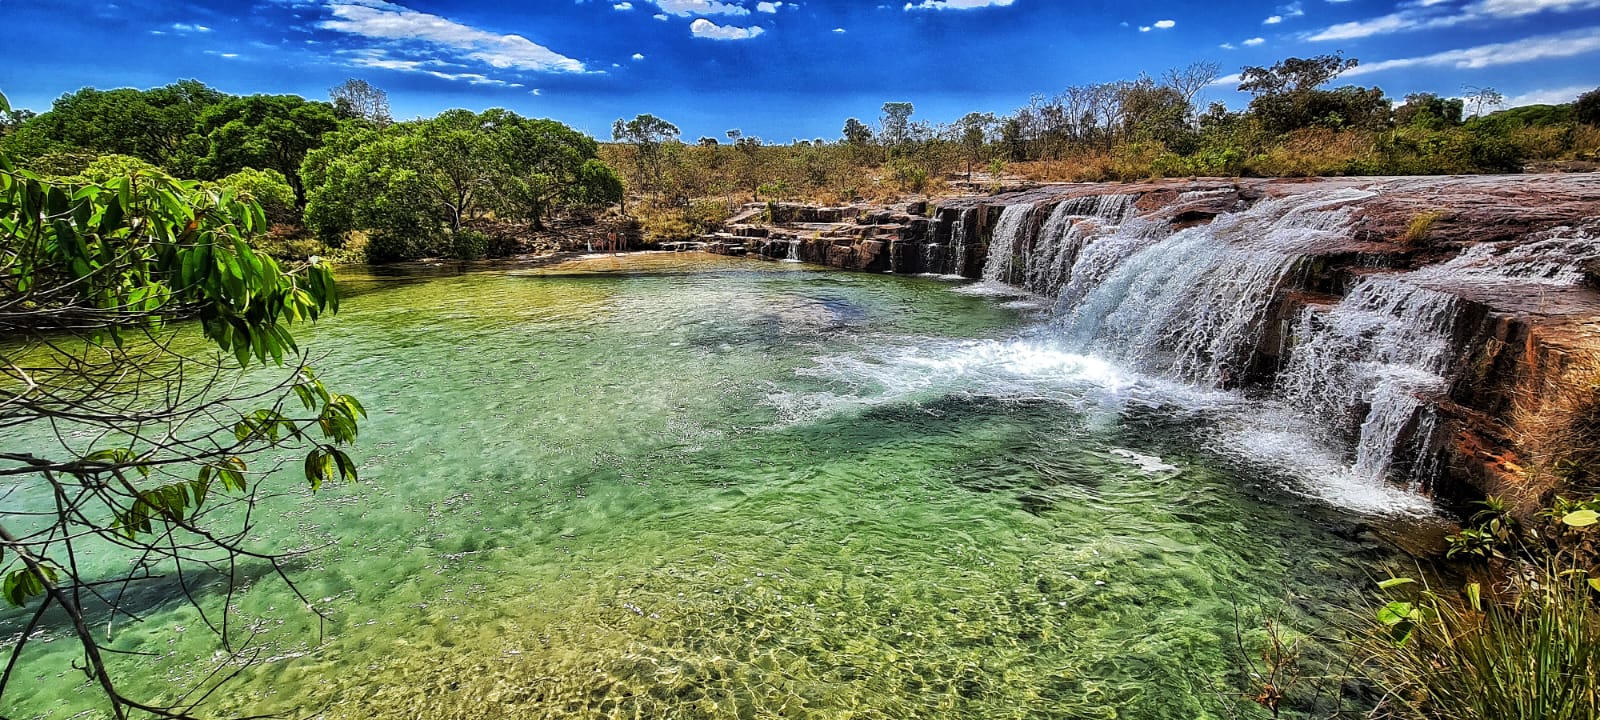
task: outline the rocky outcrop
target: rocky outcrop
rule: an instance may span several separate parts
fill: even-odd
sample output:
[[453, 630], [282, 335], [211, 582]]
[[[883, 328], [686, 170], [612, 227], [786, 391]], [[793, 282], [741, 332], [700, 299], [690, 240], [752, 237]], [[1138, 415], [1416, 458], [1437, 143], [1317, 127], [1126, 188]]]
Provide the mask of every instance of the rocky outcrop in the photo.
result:
[[931, 273], [997, 281], [1051, 300], [1065, 332], [1144, 369], [1302, 404], [1351, 439], [1354, 466], [1423, 484], [1446, 502], [1527, 487], [1531, 468], [1554, 463], [1548, 451], [1534, 452], [1528, 426], [1542, 389], [1600, 358], [1600, 174], [1471, 177], [1169, 180], [1122, 184], [1059, 184], [999, 195], [948, 199], [928, 206], [811, 208], [781, 206], [774, 223], [757, 213], [707, 241], [711, 250], [875, 272]]

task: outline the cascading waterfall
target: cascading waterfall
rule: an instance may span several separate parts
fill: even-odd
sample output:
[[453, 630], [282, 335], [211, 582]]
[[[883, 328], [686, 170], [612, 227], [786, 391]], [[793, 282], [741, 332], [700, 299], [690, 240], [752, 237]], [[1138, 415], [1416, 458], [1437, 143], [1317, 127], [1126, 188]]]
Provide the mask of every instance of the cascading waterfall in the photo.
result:
[[1031, 252], [1024, 253], [1023, 288], [1033, 294], [1055, 298], [1069, 278], [1083, 246], [1093, 238], [1113, 233], [1129, 212], [1135, 199], [1134, 195], [1106, 195], [1075, 198], [1059, 203], [1041, 227]]
[[[1373, 191], [1345, 188], [1262, 201], [1243, 211], [1221, 214], [1210, 223], [1173, 232], [1165, 221], [1132, 217], [1133, 195], [1079, 197], [1057, 204], [1042, 223], [1033, 223], [1034, 205], [1006, 206], [993, 233], [983, 280], [1015, 283], [1027, 292], [1055, 298], [1054, 332], [1066, 349], [1113, 359], [1141, 372], [1203, 386], [1228, 388], [1272, 374], [1270, 404], [1308, 418], [1331, 445], [1348, 447], [1348, 475], [1366, 483], [1398, 475], [1426, 481], [1437, 453], [1435, 399], [1451, 391], [1451, 367], [1473, 350], [1464, 346], [1462, 289], [1523, 287], [1537, 298], [1583, 282], [1583, 264], [1600, 258], [1596, 227], [1558, 228], [1528, 242], [1490, 243], [1472, 247], [1453, 260], [1412, 272], [1388, 272], [1357, 279], [1338, 303], [1312, 305], [1284, 318], [1284, 293], [1316, 254], [1348, 241], [1352, 205], [1374, 195]], [[960, 272], [971, 209], [962, 211], [952, 231], [952, 272]]]
[[983, 270], [983, 281], [993, 283], [1005, 282], [1010, 276], [1018, 254], [1023, 248], [1025, 239], [1021, 237], [1026, 229], [1034, 209], [1032, 205], [1020, 204], [1005, 207], [991, 237], [988, 255]]
[[1427, 399], [1449, 391], [1447, 371], [1460, 351], [1453, 328], [1460, 314], [1460, 299], [1407, 282], [1406, 274], [1364, 278], [1338, 303], [1330, 307], [1307, 306], [1293, 325], [1290, 361], [1277, 376], [1277, 393], [1284, 402], [1310, 415], [1334, 420], [1334, 434], [1356, 434], [1354, 472], [1369, 480], [1387, 477], [1398, 453], [1423, 458], [1432, 444], [1435, 418]]
[[949, 246], [950, 254], [945, 263], [947, 274], [964, 276], [966, 268], [966, 256], [967, 228], [976, 210], [968, 208], [960, 210], [952, 228]]
[[788, 248], [785, 262], [802, 262], [799, 253], [801, 242], [799, 238], [793, 238], [788, 241]]

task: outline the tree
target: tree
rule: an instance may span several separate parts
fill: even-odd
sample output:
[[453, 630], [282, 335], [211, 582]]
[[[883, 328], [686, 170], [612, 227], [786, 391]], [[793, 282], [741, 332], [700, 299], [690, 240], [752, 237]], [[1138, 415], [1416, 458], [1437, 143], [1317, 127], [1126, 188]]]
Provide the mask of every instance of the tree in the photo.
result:
[[466, 223], [493, 211], [499, 217], [536, 223], [553, 210], [570, 205], [587, 207], [621, 200], [620, 182], [604, 163], [597, 165], [596, 141], [552, 120], [528, 120], [501, 108], [478, 113], [450, 109], [433, 119], [394, 124], [379, 131], [369, 126], [353, 126], [329, 135], [324, 147], [308, 153], [300, 171], [307, 185], [306, 223], [327, 243], [338, 246], [344, 233], [361, 229], [377, 235], [368, 246], [369, 259], [380, 261], [421, 256], [445, 228], [454, 234]]
[[1490, 111], [1502, 107], [1505, 101], [1504, 95], [1492, 87], [1479, 87], [1467, 86], [1463, 88], [1465, 93], [1464, 101], [1472, 107], [1472, 117], [1483, 117], [1486, 111]]
[[1578, 122], [1596, 126], [1600, 126], [1600, 88], [1596, 88], [1578, 96], [1574, 103], [1574, 112], [1575, 118]]
[[1290, 57], [1275, 64], [1270, 68], [1244, 67], [1238, 90], [1254, 94], [1249, 110], [1269, 132], [1282, 133], [1309, 127], [1380, 129], [1387, 126], [1391, 120], [1390, 104], [1379, 88], [1343, 87], [1333, 90], [1319, 89], [1344, 72], [1357, 66], [1359, 61], [1335, 54], [1304, 58]]
[[663, 175], [664, 145], [677, 142], [680, 136], [680, 130], [670, 122], [649, 114], [641, 114], [626, 122], [620, 118], [613, 123], [612, 140], [622, 142], [634, 145], [635, 185], [640, 191], [658, 191], [664, 186]]
[[207, 179], [217, 179], [246, 168], [275, 170], [284, 176], [294, 191], [297, 205], [304, 206], [306, 190], [298, 172], [306, 154], [322, 144], [322, 135], [338, 128], [339, 122], [332, 105], [291, 95], [253, 95], [229, 98], [207, 108], [198, 119], [195, 130], [204, 140], [204, 155], [196, 163], [197, 175]]
[[194, 80], [185, 80], [166, 86], [143, 91], [127, 88], [105, 91], [85, 88], [57, 99], [51, 109], [28, 122], [28, 128], [39, 135], [27, 157], [53, 150], [83, 149], [134, 156], [175, 172], [186, 172], [196, 153], [194, 132], [199, 118], [205, 109], [222, 101], [227, 95]]
[[971, 181], [973, 165], [984, 160], [990, 134], [997, 121], [993, 114], [973, 112], [966, 115], [957, 121], [957, 129], [966, 164], [966, 178]]
[[[357, 468], [342, 448], [354, 441], [364, 410], [354, 398], [330, 392], [313, 374], [288, 328], [338, 308], [330, 269], [316, 262], [287, 270], [248, 244], [264, 223], [261, 209], [231, 193], [141, 170], [100, 183], [49, 181], [13, 167], [10, 157], [0, 154], [0, 332], [8, 341], [0, 347], [0, 476], [8, 485], [8, 512], [0, 521], [0, 566], [5, 602], [31, 611], [0, 678], [0, 695], [7, 689], [38, 628], [61, 623], [83, 651], [82, 669], [119, 720], [136, 710], [164, 717], [184, 717], [193, 706], [159, 705], [123, 694], [118, 680], [140, 670], [140, 659], [118, 654], [116, 630], [137, 617], [128, 600], [147, 588], [164, 599], [192, 603], [232, 660], [240, 660], [251, 639], [226, 622], [231, 598], [246, 574], [266, 569], [294, 588], [283, 566], [288, 556], [255, 546], [249, 506], [271, 487], [257, 459], [290, 448], [307, 448], [303, 475], [313, 490], [335, 477], [354, 481]], [[286, 368], [284, 379], [268, 389], [238, 392], [226, 376], [251, 365]], [[106, 552], [119, 547], [130, 563], [109, 575], [85, 569], [84, 553]], [[215, 353], [171, 342], [177, 324], [195, 322]], [[198, 601], [201, 584], [222, 579], [227, 596], [217, 610]]]
[[872, 130], [865, 124], [852, 116], [846, 120], [842, 131], [844, 143], [854, 146], [863, 146], [868, 145], [872, 142], [873, 136]]
[[880, 135], [884, 144], [889, 147], [895, 147], [908, 141], [911, 130], [909, 118], [914, 114], [914, 107], [912, 103], [906, 102], [885, 102], [881, 109], [880, 123], [881, 131]]
[[328, 91], [336, 114], [342, 119], [359, 119], [372, 123], [380, 128], [386, 126], [392, 122], [388, 100], [386, 92], [362, 79], [348, 79]]
[[1394, 118], [1397, 125], [1433, 129], [1462, 125], [1464, 104], [1462, 99], [1450, 98], [1443, 98], [1433, 93], [1414, 93], [1406, 96], [1404, 103], [1394, 109]]

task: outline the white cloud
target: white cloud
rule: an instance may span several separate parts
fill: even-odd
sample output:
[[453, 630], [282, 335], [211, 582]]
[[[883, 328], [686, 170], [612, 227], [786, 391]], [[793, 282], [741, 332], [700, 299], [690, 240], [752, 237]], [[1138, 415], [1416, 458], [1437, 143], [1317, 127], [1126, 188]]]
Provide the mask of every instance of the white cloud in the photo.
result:
[[1170, 29], [1176, 26], [1176, 22], [1167, 18], [1156, 22], [1153, 24], [1155, 28], [1162, 29]]
[[211, 32], [211, 28], [203, 25], [183, 23], [173, 23], [171, 29], [181, 32]]
[[905, 10], [964, 10], [1010, 6], [1014, 0], [923, 0], [919, 3], [907, 2], [904, 7]]
[[781, 0], [777, 2], [759, 2], [756, 7], [756, 11], [763, 13], [777, 13], [779, 8], [783, 6], [784, 4]]
[[1391, 33], [1444, 28], [1466, 23], [1486, 24], [1494, 21], [1516, 18], [1546, 12], [1561, 13], [1600, 7], [1600, 0], [1477, 0], [1459, 7], [1448, 7], [1448, 0], [1414, 0], [1397, 12], [1369, 19], [1333, 25], [1311, 35], [1308, 39], [1314, 41], [1341, 41]]
[[1401, 68], [1422, 67], [1446, 67], [1460, 69], [1474, 69], [1542, 60], [1574, 57], [1600, 50], [1600, 27], [1547, 35], [1537, 36], [1504, 43], [1498, 43], [1441, 52], [1417, 57], [1396, 59], [1360, 65], [1346, 72], [1344, 76], [1357, 76]]
[[636, 53], [631, 56], [631, 60], [637, 61], [641, 61], [645, 59], [645, 56], [641, 53]]
[[1242, 41], [1243, 45], [1251, 47], [1257, 46], [1262, 44], [1266, 41], [1261, 37], [1254, 37]]
[[1237, 48], [1231, 43], [1223, 43], [1219, 45], [1219, 49], [1230, 50], [1234, 50]]
[[624, 2], [618, 2], [613, 5], [613, 9], [620, 11], [632, 10], [633, 6], [631, 2], [622, 1]]
[[751, 14], [749, 10], [736, 3], [729, 3], [718, 0], [651, 0], [663, 13], [683, 17], [705, 15], [724, 15], [743, 16]]
[[1282, 23], [1283, 19], [1280, 15], [1273, 15], [1263, 20], [1263, 24], [1269, 25]]
[[837, 27], [832, 30], [832, 32], [838, 34], [842, 34], [847, 32], [845, 28], [841, 27]]
[[715, 40], [742, 40], [754, 38], [766, 32], [760, 25], [747, 28], [734, 26], [722, 26], [703, 18], [698, 18], [690, 26], [690, 33], [696, 37]]
[[320, 22], [320, 28], [376, 40], [418, 42], [502, 69], [543, 72], [583, 72], [585, 68], [580, 61], [566, 57], [516, 34], [500, 34], [461, 24], [443, 17], [417, 11], [383, 0], [334, 0], [327, 5], [335, 19]]
[[1146, 33], [1151, 31], [1153, 29], [1149, 26], [1141, 26], [1137, 29], [1142, 33]]
[[668, 21], [670, 17], [665, 14], [659, 13], [652, 16], [655, 19], [659, 21]]
[[1539, 104], [1563, 104], [1572, 102], [1580, 95], [1593, 89], [1594, 85], [1577, 85], [1559, 88], [1535, 90], [1513, 96], [1507, 97], [1505, 101], [1505, 107], [1516, 107]]

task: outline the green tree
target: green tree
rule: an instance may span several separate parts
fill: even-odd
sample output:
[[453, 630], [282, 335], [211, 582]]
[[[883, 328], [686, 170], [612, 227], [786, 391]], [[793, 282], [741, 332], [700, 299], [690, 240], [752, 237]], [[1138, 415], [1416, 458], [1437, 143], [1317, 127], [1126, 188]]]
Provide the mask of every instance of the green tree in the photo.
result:
[[1450, 98], [1443, 98], [1433, 93], [1414, 93], [1406, 96], [1404, 103], [1394, 109], [1394, 118], [1397, 125], [1431, 129], [1460, 126], [1463, 121], [1464, 103], [1462, 99]]
[[260, 205], [268, 225], [291, 224], [300, 220], [295, 195], [292, 187], [283, 174], [273, 169], [260, 170], [252, 168], [246, 168], [215, 181], [217, 185], [232, 191], [241, 198], [246, 198]]
[[306, 190], [298, 172], [306, 154], [320, 145], [324, 134], [338, 128], [339, 122], [332, 105], [291, 95], [253, 95], [226, 99], [206, 109], [197, 121], [196, 132], [204, 138], [205, 152], [196, 165], [197, 175], [209, 179], [217, 179], [246, 168], [271, 169], [283, 175], [294, 191], [297, 205], [304, 205]]
[[490, 110], [481, 119], [492, 138], [494, 157], [498, 165], [491, 177], [492, 203], [503, 216], [523, 220], [537, 226], [552, 209], [568, 203], [590, 207], [620, 201], [620, 182], [606, 165], [597, 161], [598, 145], [595, 140], [557, 121], [545, 119], [525, 119], [505, 110]]
[[[295, 447], [306, 449], [303, 474], [313, 490], [335, 477], [354, 480], [357, 468], [342, 448], [354, 441], [364, 410], [354, 398], [329, 392], [308, 367], [288, 327], [338, 308], [330, 269], [318, 263], [286, 269], [248, 244], [264, 223], [260, 208], [228, 191], [141, 170], [97, 184], [46, 180], [14, 167], [9, 156], [0, 155], [0, 332], [8, 341], [0, 346], [0, 475], [8, 484], [8, 514], [0, 518], [0, 567], [5, 601], [30, 613], [0, 680], [2, 695], [40, 627], [62, 623], [84, 652], [80, 667], [120, 720], [135, 711], [176, 718], [192, 709], [131, 698], [119, 688], [120, 678], [143, 671], [142, 660], [115, 653], [116, 632], [137, 616], [124, 600], [148, 589], [173, 602], [196, 602], [200, 583], [222, 578], [231, 595], [245, 566], [259, 566], [294, 586], [283, 569], [287, 556], [256, 546], [249, 506], [268, 485], [254, 459]], [[285, 378], [270, 390], [238, 392], [226, 374], [253, 364], [285, 368]], [[225, 601], [220, 610], [194, 604], [225, 650], [238, 653], [245, 638], [214, 614], [231, 612]], [[103, 553], [121, 547], [131, 562], [118, 571], [87, 571], [86, 554]], [[194, 322], [216, 353], [172, 341], [179, 322]]]
[[907, 102], [887, 102], [882, 105], [880, 119], [881, 139], [884, 145], [893, 148], [908, 142], [911, 138], [912, 128], [909, 120], [914, 113], [914, 104]]
[[998, 122], [993, 114], [972, 112], [966, 115], [956, 122], [960, 143], [966, 163], [966, 178], [971, 180], [973, 164], [984, 162], [988, 148], [988, 142], [991, 132]]
[[432, 119], [395, 124], [381, 130], [357, 125], [326, 136], [326, 146], [308, 153], [300, 169], [308, 188], [306, 222], [325, 242], [338, 247], [344, 234], [357, 229], [375, 234], [378, 245], [368, 244], [368, 258], [379, 261], [421, 256], [444, 231], [459, 232], [465, 223], [493, 212], [500, 217], [536, 223], [556, 209], [571, 206], [591, 207], [620, 200], [620, 180], [598, 159], [595, 141], [553, 120], [528, 120], [501, 108], [480, 112], [449, 110]]
[[843, 127], [842, 136], [845, 143], [854, 146], [864, 146], [872, 143], [873, 135], [871, 128], [857, 119], [853, 117], [847, 119]]
[[1600, 126], [1600, 88], [1596, 88], [1578, 96], [1573, 105], [1575, 119], [1579, 122], [1591, 125]]
[[175, 172], [185, 172], [197, 153], [195, 132], [201, 114], [208, 108], [224, 100], [226, 95], [195, 80], [185, 80], [170, 85], [143, 91], [127, 88], [105, 91], [85, 88], [57, 99], [50, 110], [29, 121], [25, 127], [35, 136], [7, 146], [9, 150], [27, 159], [52, 150], [81, 149], [134, 156]]
[[1359, 64], [1357, 60], [1335, 54], [1304, 58], [1289, 57], [1268, 68], [1249, 66], [1243, 68], [1238, 90], [1254, 94], [1249, 110], [1269, 132], [1285, 133], [1298, 129], [1312, 127], [1379, 129], [1388, 125], [1391, 117], [1390, 106], [1380, 89], [1349, 86], [1327, 91], [1320, 88]]
[[634, 171], [635, 187], [642, 192], [660, 192], [664, 187], [664, 161], [666, 157], [665, 146], [677, 142], [680, 136], [680, 130], [670, 122], [649, 114], [642, 114], [629, 121], [619, 119], [614, 122], [612, 130], [612, 141], [627, 143], [634, 146]]

